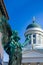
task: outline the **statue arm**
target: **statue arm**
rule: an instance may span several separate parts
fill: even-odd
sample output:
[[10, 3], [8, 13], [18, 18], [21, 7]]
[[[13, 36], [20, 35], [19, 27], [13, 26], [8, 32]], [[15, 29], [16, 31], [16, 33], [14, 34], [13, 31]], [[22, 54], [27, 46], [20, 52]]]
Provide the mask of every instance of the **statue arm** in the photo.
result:
[[20, 44], [18, 44], [21, 49], [28, 43], [29, 43], [29, 39], [26, 39], [24, 43], [22, 45], [19, 41], [18, 43]]
[[29, 40], [24, 40], [26, 41], [22, 44], [22, 48], [23, 47], [28, 43], [29, 43]]
[[30, 39], [29, 36], [27, 36], [25, 41], [22, 45], [23, 48], [28, 42], [29, 44]]

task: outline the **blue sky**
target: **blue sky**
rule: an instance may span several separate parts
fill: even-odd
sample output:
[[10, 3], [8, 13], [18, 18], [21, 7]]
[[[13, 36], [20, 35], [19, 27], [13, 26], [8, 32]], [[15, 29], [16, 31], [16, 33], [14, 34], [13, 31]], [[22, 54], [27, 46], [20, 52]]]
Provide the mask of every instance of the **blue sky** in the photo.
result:
[[[23, 43], [25, 39], [24, 34], [27, 26], [31, 23], [32, 23], [32, 17], [35, 16], [36, 17], [36, 21], [40, 26], [41, 24], [42, 29], [43, 27], [43, 0], [4, 0], [6, 7], [9, 17], [9, 21], [8, 21], [11, 26], [12, 30], [17, 30], [19, 34], [19, 35], [21, 38], [20, 42]], [[4, 59], [5, 61], [9, 59], [8, 58], [6, 55], [7, 59], [5, 57]], [[4, 53], [4, 55], [5, 55], [5, 54]]]
[[42, 26], [43, 29], [43, 23], [42, 25], [43, 21], [43, 0], [4, 0], [6, 7], [9, 17], [9, 21], [8, 21], [11, 26], [12, 30], [17, 30], [19, 34], [19, 35], [21, 38], [21, 43], [25, 42], [24, 41], [24, 35], [27, 25], [30, 25], [28, 24], [32, 23], [32, 17], [35, 16], [36, 18], [36, 22]]

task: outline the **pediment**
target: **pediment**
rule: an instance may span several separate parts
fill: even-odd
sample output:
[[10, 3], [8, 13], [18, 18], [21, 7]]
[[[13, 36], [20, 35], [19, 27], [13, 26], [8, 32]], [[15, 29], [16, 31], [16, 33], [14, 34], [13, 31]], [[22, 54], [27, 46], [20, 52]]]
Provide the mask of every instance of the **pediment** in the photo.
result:
[[22, 53], [22, 57], [43, 57], [43, 53], [37, 52], [39, 51], [32, 50], [30, 51], [26, 51]]

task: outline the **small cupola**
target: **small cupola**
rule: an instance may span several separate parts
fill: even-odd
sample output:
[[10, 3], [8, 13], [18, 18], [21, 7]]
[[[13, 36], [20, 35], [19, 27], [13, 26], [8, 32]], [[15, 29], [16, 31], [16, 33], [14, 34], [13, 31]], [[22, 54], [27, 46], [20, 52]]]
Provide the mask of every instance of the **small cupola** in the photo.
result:
[[26, 30], [32, 28], [41, 28], [39, 24], [36, 23], [35, 17], [33, 17], [32, 23], [27, 26]]

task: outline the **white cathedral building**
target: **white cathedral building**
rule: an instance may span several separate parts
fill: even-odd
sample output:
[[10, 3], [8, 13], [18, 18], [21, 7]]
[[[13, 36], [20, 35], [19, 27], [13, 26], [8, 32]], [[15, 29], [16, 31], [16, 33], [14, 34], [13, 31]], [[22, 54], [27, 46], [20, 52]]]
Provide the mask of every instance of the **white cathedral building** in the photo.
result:
[[36, 23], [35, 24], [35, 20], [33, 20], [33, 23], [28, 25], [25, 32], [25, 37], [28, 36], [29, 36], [29, 40], [30, 38], [29, 43], [27, 43], [23, 49], [22, 54], [22, 65], [43, 65], [43, 31], [41, 27]]

